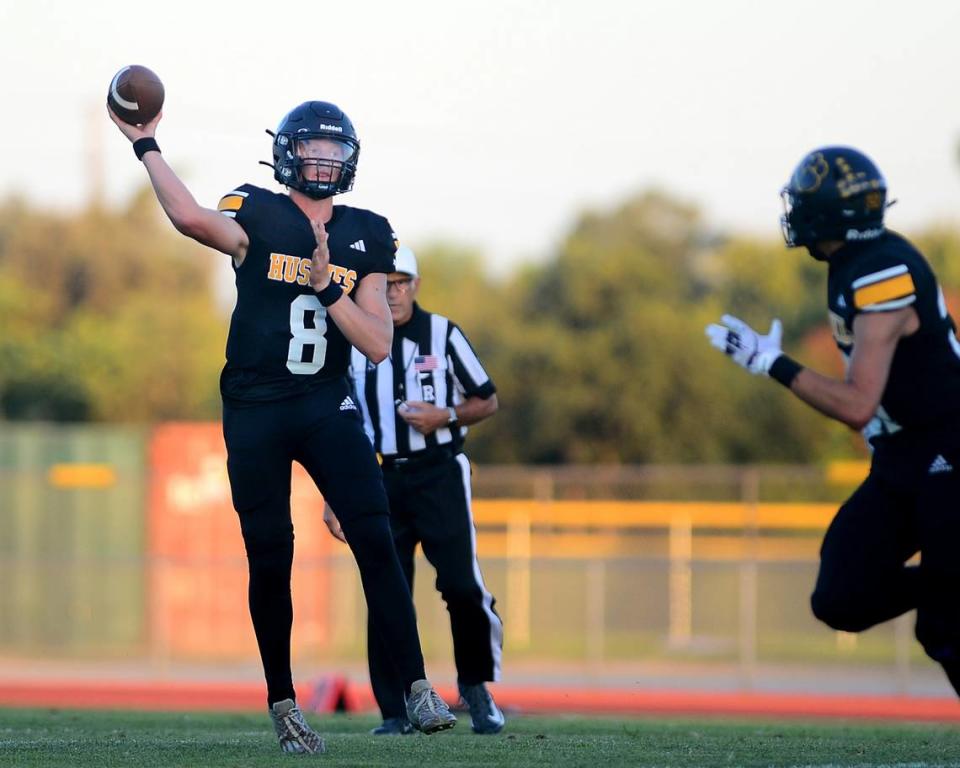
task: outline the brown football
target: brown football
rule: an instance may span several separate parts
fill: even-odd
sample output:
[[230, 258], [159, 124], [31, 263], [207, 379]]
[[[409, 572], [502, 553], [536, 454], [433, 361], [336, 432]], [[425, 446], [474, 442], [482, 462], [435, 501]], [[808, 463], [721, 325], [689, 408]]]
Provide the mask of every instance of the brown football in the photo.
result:
[[107, 103], [121, 120], [134, 125], [147, 123], [160, 112], [164, 99], [164, 86], [156, 74], [146, 67], [138, 65], [130, 65], [120, 70], [112, 79], [107, 96]]

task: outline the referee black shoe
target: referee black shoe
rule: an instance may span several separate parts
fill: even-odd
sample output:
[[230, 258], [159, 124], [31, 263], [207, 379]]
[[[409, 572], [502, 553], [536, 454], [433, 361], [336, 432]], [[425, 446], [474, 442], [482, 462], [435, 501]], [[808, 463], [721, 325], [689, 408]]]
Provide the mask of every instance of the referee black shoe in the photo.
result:
[[406, 716], [398, 717], [385, 718], [381, 725], [371, 730], [371, 735], [406, 735], [414, 733], [414, 728]]
[[472, 730], [478, 734], [497, 734], [502, 730], [505, 724], [505, 717], [494, 701], [491, 695], [483, 683], [467, 685], [459, 682], [458, 687], [461, 696], [469, 709], [472, 722]]

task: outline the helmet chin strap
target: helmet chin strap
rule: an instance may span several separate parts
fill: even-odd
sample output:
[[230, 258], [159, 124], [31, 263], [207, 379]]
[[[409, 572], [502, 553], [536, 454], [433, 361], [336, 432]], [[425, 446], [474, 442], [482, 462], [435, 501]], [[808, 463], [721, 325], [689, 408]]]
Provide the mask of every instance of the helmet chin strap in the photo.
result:
[[337, 194], [336, 190], [325, 192], [323, 193], [311, 191], [306, 191], [298, 190], [303, 194], [312, 199], [317, 200], [327, 199], [328, 198], [333, 197]]
[[828, 261], [847, 243], [839, 240], [822, 240], [806, 246], [811, 256], [818, 261]]

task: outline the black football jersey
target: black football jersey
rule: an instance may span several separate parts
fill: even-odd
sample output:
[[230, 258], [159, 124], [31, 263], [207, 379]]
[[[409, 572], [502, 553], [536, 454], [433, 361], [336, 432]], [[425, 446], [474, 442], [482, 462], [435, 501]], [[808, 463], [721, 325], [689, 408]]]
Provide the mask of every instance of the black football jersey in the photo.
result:
[[[217, 207], [223, 214], [235, 219], [246, 232], [250, 242], [244, 261], [235, 269], [237, 296], [226, 347], [226, 364], [221, 377], [221, 394], [234, 400], [258, 402], [297, 396], [329, 380], [345, 377], [352, 347], [321, 305], [309, 282], [312, 255], [316, 242], [309, 219], [289, 196], [245, 184], [224, 196]], [[370, 211], [344, 206], [334, 206], [332, 218], [326, 225], [332, 278], [351, 298], [360, 281], [370, 273], [392, 273], [396, 243], [388, 220]]]
[[865, 437], [872, 442], [906, 428], [920, 428], [960, 418], [960, 345], [955, 335], [955, 325], [946, 308], [942, 291], [930, 266], [920, 252], [898, 234], [888, 231], [877, 239], [847, 244], [830, 259], [828, 283], [828, 305], [833, 333], [839, 348], [848, 362], [855, 345], [853, 322], [858, 313], [888, 312], [912, 305], [920, 321], [919, 330], [899, 340], [892, 362], [889, 377], [877, 414], [864, 430]]

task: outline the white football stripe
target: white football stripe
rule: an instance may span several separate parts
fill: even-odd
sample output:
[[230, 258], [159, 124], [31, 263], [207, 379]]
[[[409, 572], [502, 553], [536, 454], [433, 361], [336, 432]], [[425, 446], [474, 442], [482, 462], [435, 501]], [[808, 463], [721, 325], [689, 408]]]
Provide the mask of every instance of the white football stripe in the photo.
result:
[[118, 81], [122, 74], [129, 70], [131, 66], [126, 66], [115, 75], [110, 87], [111, 94], [115, 102], [124, 108], [130, 110], [138, 110], [139, 106], [137, 102], [133, 101], [128, 101], [119, 95], [117, 88]]
[[870, 284], [888, 279], [907, 272], [908, 268], [904, 263], [897, 266], [882, 270], [859, 278], [853, 282], [852, 287], [856, 289]]
[[475, 386], [481, 386], [489, 380], [487, 373], [460, 330], [455, 328], [450, 334], [449, 341], [452, 348], [466, 372], [471, 378]]
[[868, 305], [862, 308], [861, 312], [876, 312], [889, 311], [902, 308], [911, 304], [916, 300], [916, 294], [912, 294], [904, 298]]

